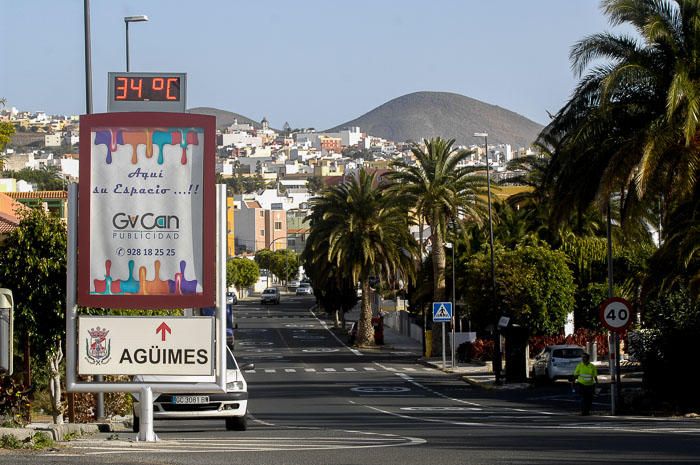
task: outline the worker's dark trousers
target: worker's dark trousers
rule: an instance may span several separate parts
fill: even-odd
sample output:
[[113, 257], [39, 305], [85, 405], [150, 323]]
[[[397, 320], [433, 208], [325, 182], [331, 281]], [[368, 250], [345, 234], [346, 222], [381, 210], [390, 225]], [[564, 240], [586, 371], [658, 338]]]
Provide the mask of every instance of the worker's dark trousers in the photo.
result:
[[577, 383], [578, 392], [581, 397], [581, 415], [590, 415], [592, 404], [594, 392], [594, 385], [585, 385]]

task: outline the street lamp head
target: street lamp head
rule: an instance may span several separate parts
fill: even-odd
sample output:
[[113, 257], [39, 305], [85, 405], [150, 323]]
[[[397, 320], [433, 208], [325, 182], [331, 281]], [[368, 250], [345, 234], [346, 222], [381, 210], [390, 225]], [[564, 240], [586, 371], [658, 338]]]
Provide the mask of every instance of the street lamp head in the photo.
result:
[[474, 137], [488, 137], [488, 133], [484, 133], [483, 132], [479, 133], [474, 133]]
[[135, 16], [128, 16], [124, 17], [124, 19], [125, 23], [134, 22], [144, 22], [149, 20], [147, 15], [137, 15]]

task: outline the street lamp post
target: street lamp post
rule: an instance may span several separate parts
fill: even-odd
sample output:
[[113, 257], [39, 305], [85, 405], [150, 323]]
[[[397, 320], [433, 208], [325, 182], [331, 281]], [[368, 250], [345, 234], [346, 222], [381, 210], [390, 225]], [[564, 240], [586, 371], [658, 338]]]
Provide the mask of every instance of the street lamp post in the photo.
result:
[[452, 336], [451, 351], [451, 367], [454, 369], [456, 365], [455, 363], [456, 359], [456, 350], [455, 346], [456, 342], [455, 336], [456, 316], [456, 290], [455, 267], [455, 255], [456, 243], [447, 243], [444, 245], [452, 249], [452, 306], [453, 312], [451, 326], [452, 324], [451, 331]]
[[[283, 236], [285, 237], [280, 237], [275, 239], [271, 241], [269, 245], [269, 249], [274, 253], [274, 249], [273, 245], [276, 242], [284, 239], [288, 239], [288, 236]], [[268, 263], [267, 278], [267, 287], [269, 287], [270, 269], [269, 265]], [[286, 251], [286, 246], [285, 249]]]
[[[486, 161], [487, 183], [488, 211], [489, 234], [490, 254], [490, 258], [492, 285], [492, 309], [495, 309], [496, 301], [496, 284], [495, 271], [494, 248], [494, 235], [493, 230], [492, 207], [491, 185], [490, 174], [490, 168], [488, 156], [488, 133], [474, 133], [474, 137], [484, 137], [484, 144]], [[501, 349], [499, 329], [496, 327], [494, 350], [494, 364], [493, 368], [497, 383], [500, 383], [501, 379], [502, 366], [501, 361]]]
[[148, 16], [144, 15], [137, 15], [135, 16], [130, 16], [124, 17], [125, 26], [126, 48], [126, 71], [129, 72], [130, 70], [129, 43], [129, 23], [134, 22], [144, 22], [148, 21]]

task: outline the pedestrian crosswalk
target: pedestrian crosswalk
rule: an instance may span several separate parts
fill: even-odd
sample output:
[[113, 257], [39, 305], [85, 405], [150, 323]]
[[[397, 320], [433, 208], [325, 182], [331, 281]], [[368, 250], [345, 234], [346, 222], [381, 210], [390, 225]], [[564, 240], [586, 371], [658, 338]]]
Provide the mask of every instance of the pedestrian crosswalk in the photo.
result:
[[332, 431], [317, 431], [313, 438], [290, 431], [283, 435], [265, 434], [255, 434], [256, 421], [251, 422], [254, 431], [238, 435], [206, 438], [180, 437], [173, 437], [172, 433], [163, 435], [158, 442], [149, 443], [123, 439], [107, 440], [100, 438], [81, 438], [67, 443], [59, 450], [43, 454], [44, 457], [68, 457], [118, 455], [129, 453], [132, 457], [141, 454], [163, 455], [166, 451], [169, 454], [221, 454], [283, 451], [326, 450], [335, 450], [390, 447], [420, 445], [425, 443], [425, 439], [387, 434], [347, 431], [343, 431], [340, 437]]
[[[243, 371], [247, 374], [263, 374], [292, 373], [346, 373], [369, 372], [375, 372], [380, 371], [375, 367], [365, 366], [363, 367], [322, 367], [316, 368], [306, 367], [284, 368], [259, 368]], [[413, 374], [420, 373], [435, 373], [440, 371], [430, 367], [382, 367], [381, 371], [396, 373], [409, 373]]]

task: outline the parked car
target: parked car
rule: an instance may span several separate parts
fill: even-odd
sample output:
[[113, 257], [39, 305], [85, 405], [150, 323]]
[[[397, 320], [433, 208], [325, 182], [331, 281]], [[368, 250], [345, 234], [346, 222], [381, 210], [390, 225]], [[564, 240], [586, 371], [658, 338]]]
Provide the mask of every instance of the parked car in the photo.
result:
[[557, 379], [570, 379], [573, 375], [574, 370], [577, 364], [581, 361], [584, 348], [577, 345], [551, 345], [544, 348], [542, 352], [535, 357], [532, 369], [532, 376], [535, 381], [539, 381], [543, 380], [554, 381]]
[[[225, 419], [226, 430], [245, 430], [247, 426], [246, 418], [248, 394], [246, 381], [241, 371], [254, 369], [254, 364], [239, 366], [231, 350], [227, 347], [226, 378], [227, 393], [208, 393], [185, 394], [154, 393], [153, 416], [154, 420], [159, 419], [209, 419], [216, 418]], [[202, 376], [138, 376], [137, 380], [147, 382], [213, 382], [214, 377]], [[139, 432], [139, 418], [140, 408], [138, 394], [134, 394], [133, 414], [133, 432]]]
[[261, 304], [280, 304], [280, 296], [279, 291], [275, 288], [266, 288], [261, 295]]
[[238, 299], [237, 296], [235, 292], [227, 292], [226, 301], [227, 305], [234, 305], [238, 303]]
[[309, 283], [302, 283], [297, 287], [296, 291], [296, 295], [312, 295], [313, 291]]
[[290, 280], [287, 286], [290, 289], [296, 289], [298, 286], [299, 288], [300, 283], [298, 280]]

